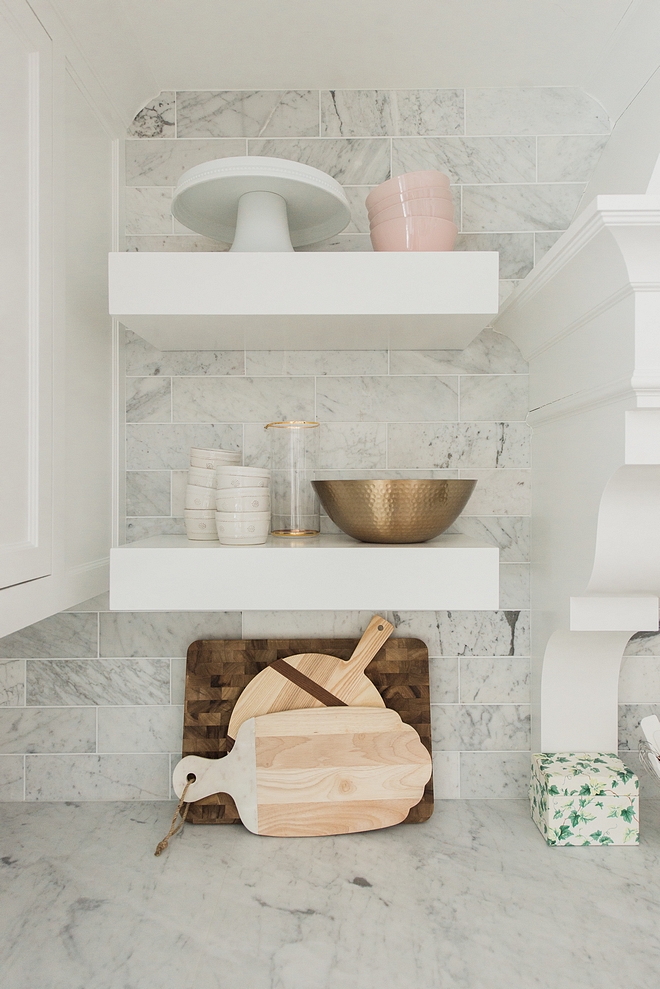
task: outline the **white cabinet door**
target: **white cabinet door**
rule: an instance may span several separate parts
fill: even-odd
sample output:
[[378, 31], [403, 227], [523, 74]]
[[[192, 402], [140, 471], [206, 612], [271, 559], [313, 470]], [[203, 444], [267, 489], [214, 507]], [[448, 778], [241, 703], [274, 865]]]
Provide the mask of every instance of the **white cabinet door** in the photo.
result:
[[27, 581], [51, 573], [51, 498], [52, 228], [52, 41], [27, 5], [13, 0], [0, 0], [0, 588]]

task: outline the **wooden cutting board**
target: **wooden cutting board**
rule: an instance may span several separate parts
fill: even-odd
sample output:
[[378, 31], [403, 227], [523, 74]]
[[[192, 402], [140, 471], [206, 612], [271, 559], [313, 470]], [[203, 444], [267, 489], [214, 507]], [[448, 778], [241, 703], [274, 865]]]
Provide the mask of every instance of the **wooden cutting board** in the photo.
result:
[[229, 792], [237, 805], [243, 825], [255, 834], [290, 837], [331, 835], [373, 830], [401, 823], [421, 797], [432, 770], [431, 757], [414, 728], [403, 724], [397, 712], [383, 708], [365, 708], [344, 706], [283, 711], [248, 719], [240, 725], [232, 752], [224, 759], [209, 759], [196, 756], [185, 756], [175, 768], [172, 785], [180, 798], [187, 784], [186, 799], [192, 801], [221, 792]]
[[[321, 653], [347, 660], [354, 651], [359, 639], [302, 639], [220, 640], [200, 640], [192, 643], [188, 650], [184, 711], [183, 754], [219, 758], [227, 754], [227, 728], [235, 702], [247, 684], [274, 660], [304, 653]], [[379, 691], [387, 707], [397, 711], [404, 722], [415, 727], [425, 747], [431, 753], [431, 733], [428, 652], [425, 644], [418, 638], [389, 638], [364, 672]], [[191, 804], [187, 820], [194, 823], [223, 824], [239, 823], [240, 819], [234, 802], [228, 794], [218, 793]], [[405, 823], [422, 823], [433, 813], [433, 785], [430, 778], [421, 801], [410, 810]]]

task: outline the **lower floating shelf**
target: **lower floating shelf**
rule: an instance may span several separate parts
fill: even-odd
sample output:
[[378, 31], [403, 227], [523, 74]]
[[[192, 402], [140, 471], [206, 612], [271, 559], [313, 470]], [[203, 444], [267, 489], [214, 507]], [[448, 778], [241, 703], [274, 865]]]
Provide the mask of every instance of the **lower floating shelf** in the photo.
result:
[[193, 542], [182, 536], [153, 536], [110, 550], [110, 609], [131, 611], [270, 610], [491, 610], [499, 608], [499, 548], [453, 533], [419, 544], [366, 544], [342, 535], [326, 535], [304, 539], [269, 538], [266, 544], [253, 546], [222, 546], [215, 542]]

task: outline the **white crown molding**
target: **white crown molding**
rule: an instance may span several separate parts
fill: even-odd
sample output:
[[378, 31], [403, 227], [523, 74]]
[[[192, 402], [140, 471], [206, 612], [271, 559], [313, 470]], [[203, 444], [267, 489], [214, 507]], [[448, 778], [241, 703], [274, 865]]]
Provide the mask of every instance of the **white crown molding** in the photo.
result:
[[[629, 376], [623, 376], [593, 387], [584, 389], [535, 409], [530, 412], [527, 417], [527, 423], [535, 429], [548, 423], [587, 412], [600, 407], [620, 402], [628, 397], [633, 403], [635, 396]], [[658, 385], [660, 395], [660, 379]]]

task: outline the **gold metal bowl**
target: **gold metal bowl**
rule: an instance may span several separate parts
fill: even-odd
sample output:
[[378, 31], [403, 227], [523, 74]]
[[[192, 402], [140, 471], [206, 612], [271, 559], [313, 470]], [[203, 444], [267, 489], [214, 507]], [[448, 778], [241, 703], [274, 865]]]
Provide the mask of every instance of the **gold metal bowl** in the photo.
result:
[[445, 531], [463, 511], [477, 482], [469, 479], [398, 479], [394, 480], [336, 480], [314, 481], [312, 483], [327, 514], [337, 526], [350, 536], [365, 542], [390, 543], [413, 543], [426, 541]]

